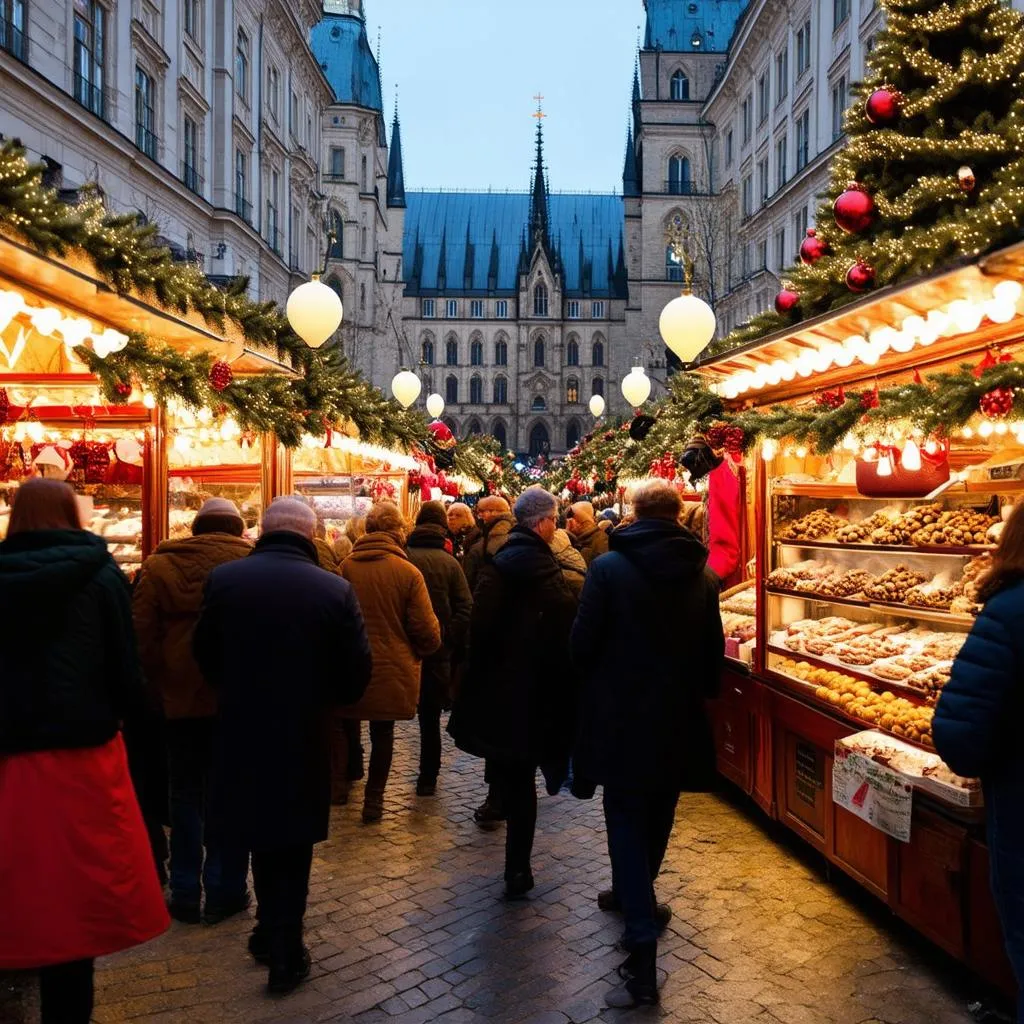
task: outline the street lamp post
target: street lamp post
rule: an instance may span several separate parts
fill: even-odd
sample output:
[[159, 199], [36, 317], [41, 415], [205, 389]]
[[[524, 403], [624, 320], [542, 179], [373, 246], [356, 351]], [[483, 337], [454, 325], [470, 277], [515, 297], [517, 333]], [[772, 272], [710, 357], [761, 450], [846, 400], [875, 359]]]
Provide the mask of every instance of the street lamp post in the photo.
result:
[[689, 232], [681, 214], [676, 214], [669, 226], [665, 236], [666, 244], [672, 249], [673, 257], [683, 268], [684, 287], [681, 294], [666, 305], [661, 314], [659, 328], [662, 338], [669, 349], [685, 364], [692, 363], [714, 337], [717, 325], [714, 312], [706, 302], [692, 294], [693, 262], [688, 250]]

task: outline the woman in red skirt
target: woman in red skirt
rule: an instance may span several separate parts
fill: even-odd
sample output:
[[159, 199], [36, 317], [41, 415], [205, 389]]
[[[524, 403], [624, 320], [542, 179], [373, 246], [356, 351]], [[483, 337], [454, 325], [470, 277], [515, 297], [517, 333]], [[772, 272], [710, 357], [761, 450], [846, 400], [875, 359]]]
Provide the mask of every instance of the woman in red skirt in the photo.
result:
[[108, 553], [104, 541], [81, 528], [75, 495], [66, 484], [34, 478], [21, 486], [13, 504], [7, 538], [0, 549], [0, 969], [39, 969], [44, 1024], [87, 1024], [93, 1008], [93, 959], [142, 943], [163, 932], [169, 924], [154, 861], [129, 774], [120, 725], [144, 707], [145, 695], [135, 650], [128, 583]]

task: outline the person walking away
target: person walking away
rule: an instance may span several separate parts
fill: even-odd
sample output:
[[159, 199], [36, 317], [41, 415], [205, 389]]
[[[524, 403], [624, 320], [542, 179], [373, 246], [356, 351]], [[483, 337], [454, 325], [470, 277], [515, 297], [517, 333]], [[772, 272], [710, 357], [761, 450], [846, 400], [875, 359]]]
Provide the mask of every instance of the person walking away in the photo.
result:
[[343, 567], [343, 575], [355, 590], [363, 611], [374, 660], [372, 679], [361, 701], [344, 709], [345, 718], [370, 722], [371, 750], [362, 818], [367, 824], [379, 821], [383, 813], [385, 787], [389, 776], [393, 753], [395, 721], [414, 718], [420, 694], [422, 660], [441, 648], [441, 632], [422, 573], [412, 563], [404, 550], [404, 522], [398, 507], [386, 501], [374, 505], [366, 519], [366, 534], [359, 539]]
[[[342, 738], [335, 737], [335, 743], [341, 751], [347, 751], [343, 775], [338, 776], [339, 781], [332, 784], [332, 803], [342, 805], [348, 803], [348, 790], [351, 783], [365, 778], [364, 753], [361, 723], [357, 720], [342, 718], [341, 722]], [[344, 536], [339, 540], [347, 540], [348, 544], [343, 557], [339, 554], [339, 564], [343, 563], [351, 553], [357, 540], [365, 534], [366, 517], [353, 517], [347, 521]]]
[[256, 961], [269, 967], [268, 991], [279, 994], [292, 990], [310, 973], [310, 959], [303, 943], [303, 924], [314, 844], [327, 839], [330, 804], [329, 711], [335, 705], [357, 701], [365, 690], [371, 672], [371, 654], [358, 602], [348, 582], [318, 568], [314, 542], [315, 514], [303, 501], [279, 497], [265, 510], [261, 536], [249, 557], [218, 566], [209, 576], [202, 610], [194, 634], [193, 651], [205, 678], [218, 694], [210, 814], [224, 840], [250, 848], [257, 905], [256, 924], [248, 946]]
[[932, 725], [935, 748], [952, 770], [960, 775], [981, 780], [984, 796], [992, 889], [1003, 929], [1006, 949], [1018, 983], [1017, 1019], [1024, 1022], [1024, 814], [1024, 751], [1014, 731], [1024, 709], [1024, 650], [1019, 639], [1024, 635], [1024, 504], [1017, 505], [1006, 523], [989, 572], [980, 583], [979, 599], [984, 605], [951, 669], [951, 677], [941, 692]]
[[[481, 538], [468, 550], [463, 566], [471, 592], [475, 589], [481, 571], [488, 561], [493, 559], [506, 542], [515, 523], [509, 504], [505, 499], [497, 496], [489, 496], [480, 500], [477, 506], [477, 514], [481, 524]], [[505, 811], [501, 804], [500, 792], [493, 780], [490, 764], [485, 761], [485, 781], [488, 785], [488, 792], [483, 803], [474, 810], [474, 819], [481, 828], [488, 831], [496, 830], [505, 819]]]
[[135, 585], [132, 606], [141, 663], [149, 687], [158, 693], [167, 722], [165, 730], [169, 771], [171, 839], [170, 916], [185, 923], [200, 923], [201, 897], [205, 891], [205, 920], [212, 925], [245, 909], [250, 904], [247, 883], [249, 856], [246, 847], [219, 847], [211, 841], [214, 830], [207, 829], [207, 803], [212, 762], [216, 697], [191, 653], [192, 634], [199, 617], [206, 580], [216, 566], [248, 556], [253, 546], [243, 538], [244, 522], [235, 503], [215, 497], [202, 506], [192, 523], [192, 537], [163, 542], [143, 565]]
[[599, 527], [593, 505], [589, 502], [583, 501], [572, 504], [567, 522], [567, 529], [571, 536], [575, 547], [580, 551], [589, 567], [597, 557], [608, 552], [609, 548], [608, 534]]
[[433, 609], [441, 628], [442, 644], [438, 651], [424, 659], [418, 709], [420, 733], [420, 762], [416, 791], [419, 796], [434, 796], [441, 763], [441, 712], [451, 706], [453, 666], [462, 660], [469, 627], [472, 599], [463, 571], [454, 557], [446, 551], [447, 523], [444, 506], [439, 502], [426, 502], [419, 509], [415, 527], [407, 539], [407, 554], [410, 561], [423, 575]]
[[587, 564], [581, 553], [574, 547], [570, 536], [565, 529], [557, 529], [551, 545], [552, 550], [562, 570], [565, 581], [578, 601], [581, 595], [587, 572]]
[[624, 944], [630, 955], [619, 971], [626, 985], [608, 995], [609, 1006], [655, 1004], [657, 935], [672, 916], [669, 907], [657, 905], [654, 886], [667, 847], [680, 791], [700, 775], [707, 779], [714, 771], [714, 756], [704, 702], [718, 693], [724, 654], [717, 581], [707, 567], [708, 551], [692, 534], [677, 524], [681, 498], [668, 482], [653, 480], [638, 487], [634, 497], [635, 523], [617, 529], [610, 537], [611, 553], [591, 564], [572, 634], [572, 657], [583, 686], [580, 703], [580, 729], [573, 760], [575, 777], [602, 785], [613, 886], [598, 899], [602, 909], [621, 909], [625, 918]]
[[534, 886], [531, 864], [537, 809], [535, 776], [538, 766], [566, 761], [571, 743], [575, 694], [568, 649], [569, 635], [577, 605], [550, 547], [555, 531], [557, 504], [554, 496], [539, 487], [528, 488], [515, 504], [516, 524], [504, 545], [482, 571], [474, 596], [468, 668], [448, 726], [459, 749], [487, 758], [507, 819], [505, 870], [506, 897], [523, 898]]
[[453, 544], [453, 553], [461, 566], [468, 551], [482, 536], [482, 532], [478, 526], [471, 510], [467, 505], [461, 502], [455, 502], [447, 508], [447, 528]]
[[145, 708], [146, 699], [132, 627], [129, 585], [100, 538], [82, 529], [74, 491], [64, 483], [36, 478], [21, 484], [14, 501], [6, 540], [0, 544], [0, 795], [0, 969], [40, 971], [42, 1024], [88, 1024], [94, 1007], [93, 960], [145, 942], [164, 932], [170, 924], [143, 820], [130, 778], [120, 726]]

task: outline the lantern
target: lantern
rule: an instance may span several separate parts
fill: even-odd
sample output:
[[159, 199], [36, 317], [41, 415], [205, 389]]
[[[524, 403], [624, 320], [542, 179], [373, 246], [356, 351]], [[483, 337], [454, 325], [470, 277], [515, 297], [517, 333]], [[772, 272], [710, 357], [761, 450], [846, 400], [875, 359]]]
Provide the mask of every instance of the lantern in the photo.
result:
[[312, 280], [296, 288], [288, 298], [286, 309], [287, 318], [293, 330], [311, 348], [320, 348], [335, 332], [343, 320], [343, 308], [340, 298], [334, 290], [320, 282], [318, 274], [313, 274]]
[[652, 385], [642, 366], [634, 366], [631, 371], [623, 380], [621, 384], [621, 391], [627, 402], [634, 408], [639, 408], [650, 396]]
[[591, 398], [589, 404], [589, 408], [592, 415], [596, 418], [600, 418], [604, 413], [606, 406], [605, 399], [600, 395], [595, 394]]
[[687, 291], [667, 304], [660, 315], [659, 328], [661, 336], [666, 345], [684, 364], [690, 363], [704, 350], [714, 337], [717, 325], [714, 312], [707, 303]]
[[420, 395], [422, 388], [421, 381], [417, 375], [403, 368], [392, 380], [392, 393], [401, 406], [406, 409], [411, 407]]
[[434, 419], [439, 419], [443, 412], [445, 407], [445, 402], [440, 394], [435, 393], [428, 396], [426, 403], [426, 408], [429, 415]]

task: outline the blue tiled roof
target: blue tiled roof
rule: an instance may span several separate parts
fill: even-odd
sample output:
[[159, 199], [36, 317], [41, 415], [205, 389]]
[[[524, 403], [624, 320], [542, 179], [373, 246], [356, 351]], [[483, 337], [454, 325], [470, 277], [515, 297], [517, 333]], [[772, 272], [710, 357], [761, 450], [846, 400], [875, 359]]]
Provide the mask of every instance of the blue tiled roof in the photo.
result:
[[[469, 292], [517, 292], [519, 260], [531, 211], [530, 193], [457, 193], [408, 191], [405, 221], [403, 266], [411, 295], [439, 290], [453, 294]], [[623, 202], [617, 195], [556, 194], [549, 197], [550, 232], [561, 259], [567, 294], [612, 295], [616, 287], [615, 272], [623, 237]], [[495, 288], [488, 288], [493, 248], [497, 249], [498, 261]], [[471, 288], [464, 288], [467, 266], [472, 269]], [[444, 275], [438, 273], [443, 243], [445, 259]], [[472, 262], [466, 259], [472, 246]]]
[[336, 102], [350, 104], [377, 111], [383, 111], [379, 70], [367, 37], [364, 23], [354, 15], [327, 15], [312, 29], [310, 41], [312, 51], [320, 64], [333, 90]]
[[[737, 23], [747, 5], [747, 0], [646, 0], [647, 20], [644, 47], [649, 50], [658, 47], [669, 52], [726, 52]], [[700, 35], [700, 45], [694, 46], [695, 33]]]

